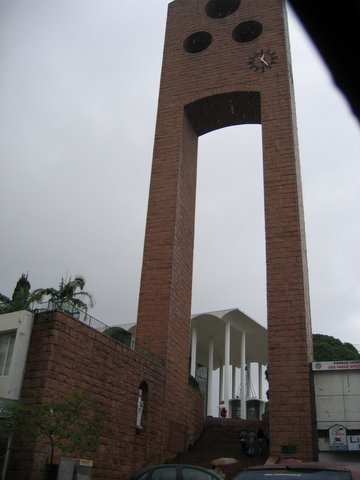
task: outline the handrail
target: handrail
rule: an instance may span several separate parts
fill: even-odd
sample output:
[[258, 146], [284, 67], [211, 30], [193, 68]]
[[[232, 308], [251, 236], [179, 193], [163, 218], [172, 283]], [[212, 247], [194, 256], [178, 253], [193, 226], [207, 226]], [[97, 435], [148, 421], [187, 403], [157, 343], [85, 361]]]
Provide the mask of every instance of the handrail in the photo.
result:
[[[85, 324], [99, 332], [106, 335], [106, 330], [112, 328], [84, 311], [81, 310], [68, 301], [54, 300], [50, 300], [46, 302], [34, 302], [31, 306], [31, 310], [35, 313], [48, 311], [59, 310], [71, 316], [75, 319]], [[154, 353], [138, 345], [132, 337], [130, 342], [124, 339], [111, 337], [116, 341], [126, 346], [132, 350], [144, 356], [159, 365], [163, 365], [164, 361]]]

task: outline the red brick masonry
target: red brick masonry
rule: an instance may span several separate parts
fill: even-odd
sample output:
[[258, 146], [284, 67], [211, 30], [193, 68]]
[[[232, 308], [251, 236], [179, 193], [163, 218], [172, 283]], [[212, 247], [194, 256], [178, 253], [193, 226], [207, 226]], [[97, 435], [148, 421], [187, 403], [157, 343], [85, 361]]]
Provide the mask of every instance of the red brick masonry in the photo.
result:
[[[182, 392], [187, 409], [186, 419], [179, 425], [174, 424], [172, 411], [166, 409], [164, 401], [165, 369], [138, 353], [61, 312], [50, 312], [36, 315], [24, 380], [22, 401], [27, 401], [26, 390], [33, 389], [39, 390], [43, 396], [50, 397], [79, 389], [90, 392], [99, 402], [102, 410], [106, 415], [106, 421], [101, 433], [100, 446], [94, 457], [93, 472], [92, 478], [101, 480], [114, 479], [125, 480], [139, 467], [147, 463], [160, 462], [171, 459], [180, 451], [186, 449], [191, 438], [197, 438], [203, 427], [203, 401], [199, 393], [187, 384], [183, 386]], [[38, 439], [35, 443], [31, 442], [32, 453], [28, 454], [19, 441], [14, 444], [8, 476], [13, 480], [43, 480], [46, 461], [49, 453], [49, 446], [44, 440]], [[137, 399], [139, 386], [144, 380], [149, 388], [146, 394], [141, 433], [136, 430]], [[169, 443], [169, 433], [171, 429], [177, 431]]]
[[[166, 366], [165, 398], [169, 398], [183, 381], [188, 372], [190, 319], [198, 136], [218, 128], [249, 123], [262, 124], [265, 209], [269, 354], [271, 455], [279, 457], [295, 456], [304, 460], [314, 459], [314, 446], [309, 364], [312, 357], [311, 330], [303, 210], [289, 43], [284, 2], [279, 0], [241, 0], [239, 8], [231, 9], [236, 1], [176, 0], [169, 4], [154, 149], [138, 317], [137, 341], [163, 358]], [[174, 418], [182, 415], [184, 405], [178, 404], [174, 411]], [[222, 11], [228, 4], [232, 13]]]

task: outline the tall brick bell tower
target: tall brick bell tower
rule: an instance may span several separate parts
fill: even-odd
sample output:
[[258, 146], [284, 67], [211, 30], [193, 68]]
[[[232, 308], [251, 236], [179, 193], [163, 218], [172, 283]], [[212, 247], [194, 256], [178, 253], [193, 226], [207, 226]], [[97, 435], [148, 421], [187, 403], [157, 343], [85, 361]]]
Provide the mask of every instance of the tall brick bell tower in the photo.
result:
[[309, 363], [313, 360], [302, 198], [290, 55], [285, 6], [283, 0], [175, 0], [169, 4], [155, 138], [136, 336], [138, 343], [164, 359], [167, 373], [166, 396], [176, 398], [171, 405], [175, 421], [182, 422], [182, 385], [187, 383], [189, 370], [191, 300], [197, 156], [198, 137], [214, 130], [233, 125], [262, 124], [266, 243], [270, 400], [270, 429], [271, 455], [282, 458], [289, 456], [311, 461], [315, 457]]

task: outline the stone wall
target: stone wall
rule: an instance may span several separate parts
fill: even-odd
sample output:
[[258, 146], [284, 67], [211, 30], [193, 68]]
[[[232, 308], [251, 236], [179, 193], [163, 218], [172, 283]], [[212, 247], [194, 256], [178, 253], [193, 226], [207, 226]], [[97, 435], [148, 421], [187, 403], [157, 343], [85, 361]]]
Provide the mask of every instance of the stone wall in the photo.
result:
[[[23, 386], [22, 402], [30, 401], [25, 392], [29, 389], [36, 389], [46, 398], [70, 392], [76, 389], [88, 391], [97, 399], [106, 415], [106, 419], [101, 435], [99, 447], [93, 458], [93, 479], [126, 479], [138, 468], [147, 463], [155, 463], [170, 460], [187, 447], [189, 442], [200, 434], [203, 426], [203, 401], [199, 393], [187, 384], [178, 386], [188, 410], [182, 422], [173, 420], [173, 411], [168, 408], [164, 398], [165, 368], [142, 355], [61, 312], [36, 314]], [[44, 478], [44, 470], [49, 454], [49, 446], [44, 438], [38, 438], [36, 442], [25, 443], [23, 437], [14, 441], [9, 470], [9, 478], [16, 480], [39, 480]], [[138, 390], [141, 382], [146, 382], [147, 388], [141, 431], [136, 429], [136, 419]], [[176, 401], [177, 391], [173, 395]]]

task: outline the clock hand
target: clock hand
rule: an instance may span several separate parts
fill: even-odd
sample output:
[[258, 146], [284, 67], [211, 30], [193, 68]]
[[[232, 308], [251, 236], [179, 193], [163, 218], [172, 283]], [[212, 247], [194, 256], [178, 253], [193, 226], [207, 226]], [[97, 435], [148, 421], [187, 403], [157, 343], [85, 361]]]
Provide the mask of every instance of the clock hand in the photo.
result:
[[265, 55], [264, 52], [260, 58], [260, 62], [261, 60], [268, 68], [269, 66], [270, 65], [266, 62], [265, 58]]

